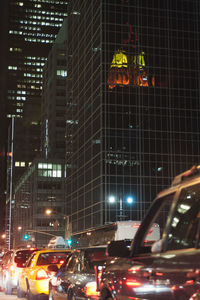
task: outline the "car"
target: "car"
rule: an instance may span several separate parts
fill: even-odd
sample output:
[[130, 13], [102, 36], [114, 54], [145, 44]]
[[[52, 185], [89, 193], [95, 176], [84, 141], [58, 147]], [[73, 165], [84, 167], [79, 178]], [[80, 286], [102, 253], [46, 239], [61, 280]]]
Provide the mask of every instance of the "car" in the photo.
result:
[[49, 280], [51, 276], [55, 274], [55, 270], [50, 270], [48, 269], [50, 265], [56, 266], [60, 267], [64, 262], [71, 252], [71, 250], [63, 249], [44, 249], [34, 253], [29, 259], [19, 275], [17, 290], [17, 294], [18, 298], [22, 298], [26, 296], [31, 300], [35, 300], [39, 298], [44, 299], [48, 298], [49, 288]]
[[[99, 288], [101, 300], [112, 299], [133, 299], [192, 300], [200, 299], [200, 211], [200, 166], [194, 166], [193, 168], [175, 177], [170, 187], [159, 193], [151, 205], [135, 236], [130, 245], [122, 241], [111, 242], [106, 249], [110, 258], [106, 261], [101, 272], [100, 280], [96, 275], [96, 281]], [[154, 222], [160, 225], [161, 234], [161, 238], [152, 244], [147, 243], [147, 237], [149, 229]]]
[[12, 294], [12, 290], [16, 288], [17, 288], [18, 277], [20, 272], [22, 269], [25, 263], [31, 255], [31, 254], [37, 250], [36, 248], [32, 248], [26, 249], [28, 248], [22, 249], [13, 249], [4, 253], [0, 266], [0, 288], [5, 291], [5, 294], [10, 295]]
[[72, 299], [88, 299], [90, 298], [95, 299], [99, 299], [99, 294], [96, 290], [95, 271], [98, 267], [102, 267], [107, 257], [106, 254], [106, 246], [93, 247], [85, 248], [74, 250], [69, 258], [56, 274], [49, 282], [49, 300]]

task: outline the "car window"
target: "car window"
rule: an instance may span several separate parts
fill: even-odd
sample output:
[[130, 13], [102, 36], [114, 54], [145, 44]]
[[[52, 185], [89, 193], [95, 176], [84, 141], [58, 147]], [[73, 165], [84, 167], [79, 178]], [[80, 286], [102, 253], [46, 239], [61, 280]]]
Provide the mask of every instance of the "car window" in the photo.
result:
[[41, 265], [58, 264], [62, 264], [65, 260], [69, 253], [65, 252], [49, 252], [47, 253], [40, 253], [39, 258], [38, 256], [37, 264], [35, 264], [39, 266]]
[[200, 214], [200, 189], [199, 184], [184, 188], [181, 192], [175, 213], [172, 219], [171, 227], [171, 231], [169, 233], [169, 238], [168, 243], [167, 250], [172, 250], [181, 249], [192, 248], [196, 246], [196, 241], [199, 236]]
[[22, 264], [26, 262], [29, 257], [31, 256], [32, 252], [29, 250], [20, 250], [15, 253], [14, 262], [18, 263], [22, 263]]
[[102, 248], [98, 248], [94, 249], [90, 249], [86, 250], [85, 255], [85, 257], [84, 264], [87, 270], [91, 272], [94, 272], [94, 266], [97, 265], [103, 265], [106, 259], [106, 248], [100, 249]]
[[[141, 224], [140, 228], [136, 234], [136, 236], [131, 245], [131, 254], [135, 255], [135, 253], [141, 253], [139, 254], [146, 253], [150, 253], [152, 250], [151, 246], [157, 241], [161, 240], [166, 225], [170, 210], [171, 209], [175, 193], [172, 193], [156, 199], [150, 208], [145, 218]], [[152, 232], [151, 233], [152, 227], [156, 232], [155, 236], [154, 234], [155, 239], [149, 239], [149, 237], [150, 233], [153, 237]]]
[[73, 254], [69, 260], [67, 266], [66, 264], [66, 269], [67, 273], [69, 271], [73, 271], [75, 267], [78, 262], [78, 254], [76, 253], [77, 254]]
[[32, 257], [29, 257], [28, 261], [27, 259], [26, 267], [30, 267], [31, 264], [36, 254], [37, 253], [35, 253], [30, 256]]

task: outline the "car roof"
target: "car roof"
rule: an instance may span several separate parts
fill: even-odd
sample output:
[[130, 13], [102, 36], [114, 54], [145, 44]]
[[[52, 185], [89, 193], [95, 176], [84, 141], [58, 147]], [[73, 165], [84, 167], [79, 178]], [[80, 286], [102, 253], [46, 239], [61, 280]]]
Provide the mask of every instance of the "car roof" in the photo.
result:
[[71, 253], [72, 250], [68, 249], [43, 249], [36, 252], [39, 253], [47, 253], [54, 252], [52, 253], [59, 252], [57, 253], [62, 252]]
[[[175, 180], [176, 178], [173, 180], [172, 185], [168, 188], [164, 189], [163, 191], [159, 192], [156, 198], [156, 199], [164, 196], [171, 193], [175, 192], [181, 188], [184, 188], [188, 186], [193, 185], [200, 183], [200, 176], [193, 176], [195, 177], [191, 177], [183, 181], [179, 182], [178, 181], [177, 185]], [[183, 174], [186, 172], [182, 173]], [[173, 184], [174, 182], [175, 184]]]

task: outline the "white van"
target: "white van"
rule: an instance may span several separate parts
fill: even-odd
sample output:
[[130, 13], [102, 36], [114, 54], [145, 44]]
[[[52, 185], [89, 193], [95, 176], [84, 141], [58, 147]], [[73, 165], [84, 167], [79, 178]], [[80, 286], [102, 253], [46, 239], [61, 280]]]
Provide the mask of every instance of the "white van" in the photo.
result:
[[56, 236], [54, 237], [50, 240], [48, 244], [48, 248], [53, 249], [64, 249], [66, 248], [66, 244], [64, 238], [61, 236]]

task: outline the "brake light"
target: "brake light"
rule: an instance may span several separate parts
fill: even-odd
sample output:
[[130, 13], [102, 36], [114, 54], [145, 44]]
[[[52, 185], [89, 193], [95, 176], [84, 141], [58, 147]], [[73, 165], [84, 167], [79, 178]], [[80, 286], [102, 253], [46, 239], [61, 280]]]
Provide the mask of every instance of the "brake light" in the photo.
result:
[[39, 269], [37, 272], [36, 276], [36, 280], [39, 280], [48, 279], [49, 277], [47, 273], [44, 269]]
[[127, 279], [125, 282], [125, 285], [135, 288], [142, 286], [142, 283], [136, 280], [131, 279]]
[[99, 296], [100, 294], [101, 293], [97, 291], [97, 289], [96, 282], [90, 282], [88, 283], [87, 283], [84, 289], [86, 297], [87, 296]]
[[63, 264], [65, 261], [61, 259], [59, 262], [59, 264]]
[[28, 250], [33, 251], [37, 250], [37, 248], [32, 247]]

